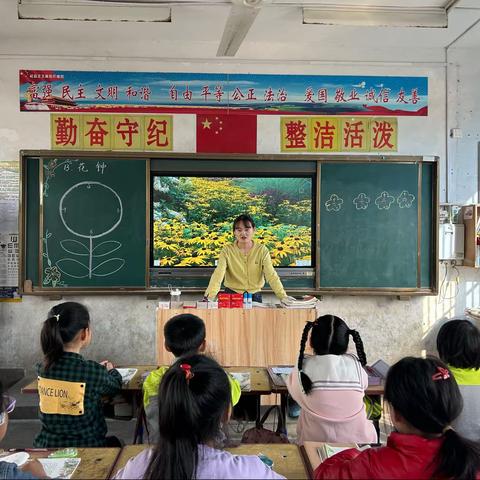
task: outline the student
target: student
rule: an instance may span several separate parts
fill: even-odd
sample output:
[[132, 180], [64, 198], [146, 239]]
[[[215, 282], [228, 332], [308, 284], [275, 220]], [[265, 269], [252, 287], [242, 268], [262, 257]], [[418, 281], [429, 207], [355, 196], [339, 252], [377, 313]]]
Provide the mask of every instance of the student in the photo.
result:
[[470, 440], [480, 441], [480, 331], [474, 324], [467, 320], [451, 320], [442, 326], [437, 337], [437, 348], [440, 358], [446, 363], [456, 380], [463, 398], [463, 411], [453, 424], [456, 431]]
[[270, 469], [255, 455], [238, 456], [212, 447], [222, 421], [227, 423], [231, 409], [231, 389], [227, 374], [214, 360], [204, 355], [186, 355], [175, 362], [165, 374], [161, 383], [159, 396], [162, 400], [159, 406], [159, 443], [154, 449], [147, 449], [129, 461], [125, 467], [116, 474], [115, 478], [138, 479], [209, 479], [213, 478], [232, 479], [274, 479], [284, 478]]
[[276, 296], [281, 300], [287, 297], [280, 279], [273, 266], [269, 252], [266, 246], [254, 241], [255, 225], [253, 218], [249, 215], [244, 214], [237, 217], [233, 223], [234, 242], [224, 247], [219, 256], [216, 269], [213, 273], [204, 296], [211, 300], [215, 298], [221, 287], [223, 280], [225, 293], [252, 293], [253, 302], [262, 302], [261, 290], [265, 283], [265, 278]]
[[[3, 462], [0, 457], [0, 479], [25, 480], [40, 478], [48, 478], [41, 463], [37, 460], [32, 460], [27, 462], [18, 468], [16, 464], [4, 461]], [[8, 414], [14, 410], [15, 404], [15, 399], [4, 395], [2, 383], [0, 381], [0, 442], [5, 437], [8, 425]]]
[[355, 449], [345, 450], [324, 461], [314, 472], [314, 479], [429, 479], [434, 478], [466, 480], [480, 478], [480, 446], [457, 433], [451, 426], [462, 410], [462, 398], [456, 382], [442, 361], [435, 358], [420, 358], [406, 357], [389, 369], [385, 387], [385, 399], [388, 403], [392, 421], [396, 431], [389, 436], [386, 447], [368, 449], [361, 452]]
[[114, 395], [121, 390], [122, 377], [109, 361], [99, 363], [84, 359], [79, 352], [89, 345], [92, 337], [89, 314], [86, 307], [76, 302], [66, 302], [53, 307], [43, 325], [41, 333], [41, 344], [44, 355], [44, 363], [38, 365], [38, 385], [40, 400], [40, 419], [42, 427], [34, 442], [34, 447], [101, 447], [119, 444], [118, 440], [112, 437], [111, 442], [106, 439], [107, 427], [103, 413], [101, 397], [105, 395]]
[[[164, 327], [165, 348], [177, 358], [188, 354], [203, 353], [206, 347], [206, 334], [205, 325], [202, 319], [195, 315], [191, 314], [180, 314], [173, 317], [167, 321]], [[146, 379], [143, 385], [143, 396], [147, 425], [149, 441], [152, 443], [158, 443], [158, 397], [159, 387], [162, 379], [169, 367], [167, 366], [161, 366], [156, 370], [151, 372]], [[241, 395], [241, 391], [239, 382], [228, 374], [231, 390], [232, 405], [235, 406], [238, 402]]]
[[[368, 385], [368, 377], [361, 365], [366, 365], [366, 358], [359, 332], [349, 329], [344, 320], [332, 315], [323, 315], [313, 322], [307, 322], [302, 335], [297, 367], [292, 370], [287, 382], [288, 391], [301, 408], [299, 419], [297, 425], [297, 442], [301, 445], [306, 441], [345, 442], [371, 443], [377, 441], [377, 435], [373, 424], [367, 418], [364, 402], [364, 392]], [[304, 352], [310, 330], [310, 343], [315, 355], [304, 358]], [[350, 335], [355, 343], [358, 357], [347, 353]]]

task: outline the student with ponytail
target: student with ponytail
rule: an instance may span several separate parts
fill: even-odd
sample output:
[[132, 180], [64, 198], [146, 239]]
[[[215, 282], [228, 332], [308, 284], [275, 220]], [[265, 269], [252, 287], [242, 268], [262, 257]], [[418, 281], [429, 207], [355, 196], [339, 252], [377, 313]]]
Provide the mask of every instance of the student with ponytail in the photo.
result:
[[386, 447], [368, 449], [361, 452], [355, 449], [345, 450], [324, 461], [315, 471], [314, 479], [440, 479], [465, 480], [480, 479], [480, 445], [462, 436], [453, 429], [452, 424], [459, 415], [463, 406], [462, 397], [455, 379], [444, 363], [440, 359], [406, 357], [395, 364], [388, 372], [385, 388], [385, 396], [396, 431], [389, 436]]
[[163, 376], [160, 386], [159, 399], [159, 443], [154, 449], [147, 449], [129, 461], [124, 468], [118, 471], [115, 478], [123, 479], [178, 479], [183, 480], [219, 478], [223, 479], [284, 479], [268, 467], [255, 455], [236, 455], [214, 448], [214, 441], [222, 421], [228, 421], [231, 407], [231, 389], [227, 375], [220, 365], [212, 359], [204, 355], [192, 354], [178, 359]]
[[455, 431], [472, 440], [480, 441], [480, 331], [475, 324], [467, 320], [457, 319], [448, 321], [440, 328], [437, 338], [437, 348], [440, 359], [447, 364], [459, 387], [463, 400], [463, 411], [453, 424]]
[[51, 309], [41, 331], [41, 344], [44, 355], [44, 363], [38, 365], [38, 386], [40, 402], [40, 419], [42, 427], [34, 442], [34, 447], [88, 447], [117, 446], [118, 440], [113, 437], [106, 439], [107, 428], [102, 409], [101, 397], [105, 395], [114, 395], [120, 391], [122, 384], [122, 377], [112, 364], [106, 360], [100, 363], [84, 359], [80, 354], [81, 350], [90, 344], [92, 336], [89, 313], [86, 307], [76, 302], [66, 302], [55, 306]]
[[[290, 394], [302, 408], [297, 425], [297, 442], [301, 445], [306, 441], [343, 442], [372, 443], [377, 441], [377, 435], [374, 426], [367, 418], [363, 400], [364, 392], [368, 385], [368, 376], [362, 367], [367, 362], [361, 338], [358, 332], [350, 329], [341, 318], [331, 315], [323, 315], [313, 322], [307, 322], [302, 335], [297, 366], [292, 371], [288, 379], [287, 386]], [[358, 357], [347, 353], [350, 336], [354, 341]], [[305, 357], [305, 349], [309, 335], [314, 355]]]

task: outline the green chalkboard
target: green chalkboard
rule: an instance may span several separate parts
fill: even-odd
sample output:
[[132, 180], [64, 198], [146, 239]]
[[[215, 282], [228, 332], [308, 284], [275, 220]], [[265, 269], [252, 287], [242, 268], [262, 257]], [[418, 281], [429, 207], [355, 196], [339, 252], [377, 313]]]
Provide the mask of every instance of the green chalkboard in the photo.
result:
[[[403, 289], [413, 289], [430, 286], [432, 220], [433, 190], [431, 169], [416, 163], [325, 163], [321, 164], [320, 209], [320, 288]], [[419, 223], [419, 210], [423, 214]], [[424, 232], [420, 235], [422, 224]]]
[[40, 279], [42, 288], [95, 287], [146, 287], [146, 269], [147, 193], [146, 189], [147, 161], [143, 159], [81, 158], [44, 158], [40, 162], [41, 183], [40, 228], [41, 232], [40, 247], [41, 268]]

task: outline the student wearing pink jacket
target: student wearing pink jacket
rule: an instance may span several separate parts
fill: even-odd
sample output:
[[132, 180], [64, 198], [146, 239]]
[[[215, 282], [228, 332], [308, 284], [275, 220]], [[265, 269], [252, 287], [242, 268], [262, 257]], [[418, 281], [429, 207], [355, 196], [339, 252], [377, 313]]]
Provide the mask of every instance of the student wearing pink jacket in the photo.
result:
[[[350, 329], [341, 318], [331, 315], [320, 316], [315, 322], [308, 322], [303, 331], [297, 367], [293, 369], [288, 379], [287, 386], [290, 394], [301, 407], [301, 411], [297, 426], [297, 442], [301, 445], [306, 441], [373, 443], [377, 441], [377, 434], [372, 422], [368, 420], [363, 400], [365, 391], [368, 385], [368, 377], [362, 366], [367, 364], [362, 341], [358, 332]], [[315, 355], [304, 357], [305, 346], [311, 329], [310, 343]], [[358, 357], [347, 353], [350, 335], [355, 343]]]

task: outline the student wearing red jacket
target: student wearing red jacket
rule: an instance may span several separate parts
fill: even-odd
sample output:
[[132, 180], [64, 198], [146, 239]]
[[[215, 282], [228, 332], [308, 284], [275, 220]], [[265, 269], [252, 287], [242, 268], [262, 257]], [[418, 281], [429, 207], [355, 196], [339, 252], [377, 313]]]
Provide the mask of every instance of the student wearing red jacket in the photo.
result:
[[389, 436], [386, 447], [368, 449], [361, 452], [355, 449], [346, 450], [331, 457], [318, 466], [314, 474], [315, 479], [426, 479], [437, 478], [461, 480], [480, 479], [480, 445], [461, 436], [452, 429], [451, 424], [459, 415], [463, 406], [462, 398], [456, 382], [444, 363], [435, 358], [424, 359], [420, 358], [406, 357], [395, 364], [389, 371], [385, 387], [385, 398], [389, 405], [392, 421], [397, 431]]

